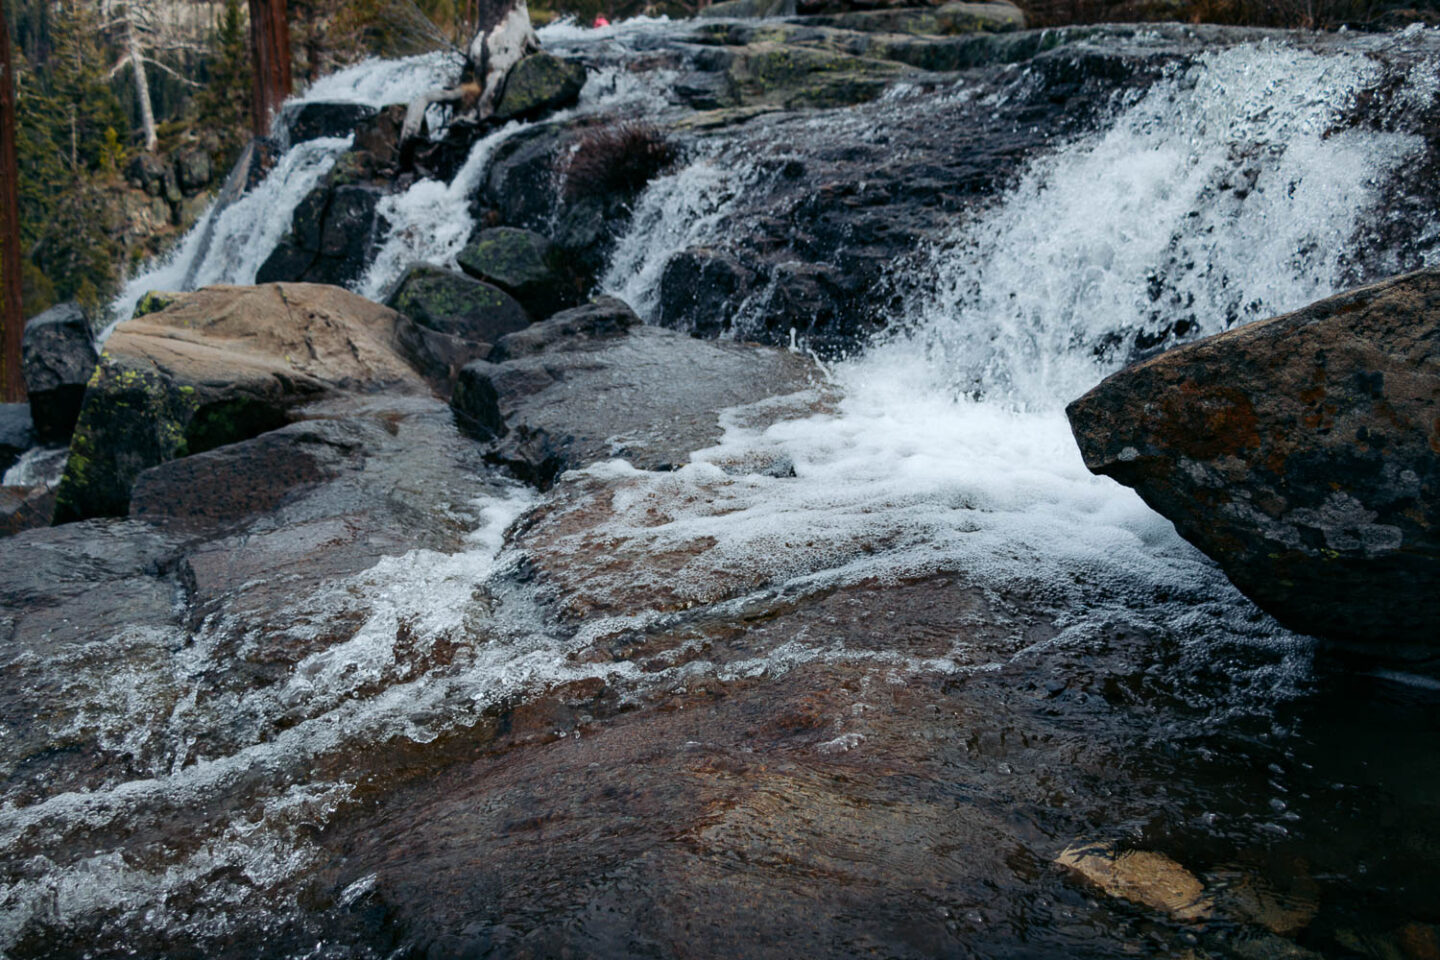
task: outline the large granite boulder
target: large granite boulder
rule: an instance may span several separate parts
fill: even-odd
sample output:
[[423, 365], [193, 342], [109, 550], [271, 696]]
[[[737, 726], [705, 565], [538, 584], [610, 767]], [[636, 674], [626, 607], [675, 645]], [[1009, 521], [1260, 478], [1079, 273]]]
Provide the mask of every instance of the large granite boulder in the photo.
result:
[[546, 489], [561, 472], [611, 458], [624, 458], [642, 470], [662, 470], [684, 465], [689, 453], [721, 438], [718, 413], [729, 406], [805, 389], [816, 372], [812, 361], [785, 351], [735, 342], [700, 341], [670, 330], [643, 325], [622, 300], [603, 297], [500, 340], [489, 360], [474, 361], [463, 369], [452, 402], [461, 420], [477, 434], [495, 440], [492, 457], [529, 482]]
[[1264, 609], [1293, 629], [1387, 656], [1434, 655], [1440, 642], [1440, 457], [1440, 270], [1426, 270], [1332, 297], [1293, 313], [1247, 326], [1168, 352], [1109, 378], [1069, 407], [1070, 420], [1089, 469], [1134, 487], [1150, 505], [1173, 521], [1181, 534], [1219, 562], [1236, 585]]
[[184, 296], [164, 310], [122, 323], [113, 333], [87, 393], [71, 445], [71, 456], [57, 496], [56, 522], [126, 513], [132, 486], [142, 471], [170, 460], [250, 438], [286, 424], [298, 406], [339, 394], [372, 392], [383, 387], [399, 393], [428, 394], [428, 387], [406, 359], [402, 342], [408, 321], [394, 311], [341, 289], [323, 285], [277, 284], [253, 287], [212, 287]]
[[23, 370], [37, 439], [42, 442], [62, 442], [68, 438], [79, 414], [84, 393], [97, 361], [91, 326], [78, 304], [66, 303], [52, 308], [31, 319], [25, 327], [22, 349]]

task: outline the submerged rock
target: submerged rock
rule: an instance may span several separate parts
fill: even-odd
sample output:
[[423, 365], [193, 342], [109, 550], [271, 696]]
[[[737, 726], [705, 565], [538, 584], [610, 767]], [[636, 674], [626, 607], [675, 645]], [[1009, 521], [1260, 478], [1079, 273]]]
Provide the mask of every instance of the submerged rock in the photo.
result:
[[142, 471], [166, 461], [251, 437], [285, 424], [296, 406], [338, 393], [387, 387], [402, 394], [427, 392], [424, 383], [399, 352], [400, 331], [407, 321], [394, 311], [332, 286], [275, 284], [255, 287], [212, 287], [184, 296], [165, 310], [120, 324], [112, 335], [88, 392], [72, 442], [70, 459], [58, 493], [56, 522], [125, 514], [133, 483]]
[[67, 303], [52, 308], [31, 319], [26, 325], [23, 338], [22, 363], [36, 437], [41, 442], [63, 442], [69, 437], [79, 415], [86, 387], [98, 360], [89, 322], [77, 304]]
[[1114, 375], [1067, 408], [1088, 468], [1134, 487], [1151, 506], [1174, 522], [1179, 532], [1216, 560], [1241, 590], [1288, 627], [1380, 655], [1434, 656], [1440, 637], [1440, 387], [1440, 270], [1426, 270], [1342, 294], [1287, 315], [1256, 323], [1176, 349]]
[[1066, 848], [1055, 860], [1057, 864], [1072, 870], [1110, 895], [1131, 901], [1168, 914], [1180, 921], [1195, 921], [1207, 918], [1214, 912], [1214, 904], [1205, 895], [1204, 887], [1196, 877], [1173, 860], [1160, 852], [1143, 850], [1118, 851], [1113, 845], [1104, 843], [1077, 843]]
[[528, 481], [546, 489], [561, 472], [618, 456], [645, 470], [671, 469], [684, 463], [688, 453], [712, 443], [722, 435], [717, 414], [728, 406], [803, 389], [817, 372], [811, 361], [779, 350], [740, 343], [699, 341], [668, 330], [642, 325], [624, 302], [604, 296], [591, 304], [561, 313], [540, 325], [502, 339], [491, 356], [499, 362], [477, 361], [464, 368], [452, 401], [458, 414], [477, 432], [496, 441], [492, 456]]

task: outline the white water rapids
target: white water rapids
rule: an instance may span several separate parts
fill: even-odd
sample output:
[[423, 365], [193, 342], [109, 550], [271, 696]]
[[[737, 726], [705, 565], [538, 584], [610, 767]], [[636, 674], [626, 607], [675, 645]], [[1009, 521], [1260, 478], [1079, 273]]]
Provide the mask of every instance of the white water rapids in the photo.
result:
[[[1378, 69], [1364, 54], [1314, 54], [1278, 43], [1218, 49], [1173, 70], [1096, 131], [1037, 159], [1002, 199], [963, 222], [928, 258], [937, 284], [912, 300], [890, 339], [832, 370], [840, 398], [830, 411], [757, 428], [732, 411], [722, 441], [673, 473], [642, 473], [617, 460], [590, 469], [617, 489], [609, 536], [654, 551], [708, 541], [674, 576], [679, 592], [704, 603], [714, 581], [742, 571], [782, 590], [955, 571], [989, 587], [1022, 583], [1073, 610], [1065, 629], [1082, 634], [1118, 620], [1152, 625], [1187, 636], [1198, 650], [1217, 640], [1275, 644], [1288, 650], [1285, 675], [1255, 680], [1280, 686], [1305, 670], [1307, 647], [1262, 617], [1133, 493], [1084, 470], [1061, 408], [1117, 366], [1137, 331], [1164, 332], [1183, 320], [1190, 337], [1298, 307], [1337, 288], [1357, 226], [1376, 212], [1379, 186], [1422, 148], [1412, 135], [1330, 129]], [[530, 492], [507, 487], [490, 500], [456, 506], [475, 526], [467, 552], [397, 556], [278, 613], [299, 626], [349, 614], [364, 622], [352, 639], [300, 662], [289, 679], [234, 705], [262, 726], [300, 702], [312, 707], [304, 720], [234, 754], [208, 755], [194, 741], [195, 689], [219, 623], [154, 643], [180, 652], [172, 665], [108, 677], [92, 660], [70, 664], [79, 727], [104, 726], [102, 742], [147, 761], [149, 776], [0, 811], [0, 838], [7, 842], [111, 825], [138, 806], [194, 803], [286, 758], [402, 734], [423, 741], [505, 699], [582, 675], [640, 684], [629, 664], [580, 665], [565, 658], [609, 623], [558, 639], [527, 623], [493, 623], [474, 596], [479, 586], [515, 559], [504, 550], [505, 527], [535, 502]], [[67, 863], [33, 862], [0, 888], [0, 952], [37, 916], [56, 923], [103, 912], [167, 928], [224, 924], [228, 911], [267, 905], [269, 894], [311, 862], [303, 825], [322, 822], [355, 785], [283, 783], [255, 818], [238, 815], [197, 848], [135, 861], [110, 848]], [[221, 214], [203, 264], [192, 264], [198, 230], [170, 260], [131, 282], [116, 308], [125, 317], [145, 290], [175, 288], [190, 269], [201, 283], [247, 283], [348, 139], [301, 143], [285, 154], [267, 180]], [[706, 152], [649, 187], [604, 286], [650, 311], [664, 260], [679, 249], [724, 238], [729, 201], [754, 181], [755, 170]], [[465, 201], [513, 125], [482, 139], [454, 183], [421, 182], [385, 202], [390, 230], [361, 292], [378, 296], [413, 259], [451, 262], [472, 228]], [[439, 62], [422, 57], [399, 65], [365, 65], [317, 84], [309, 97], [398, 102], [435, 83]], [[395, 648], [400, 622], [427, 644], [451, 641], [472, 652], [446, 675], [408, 675]], [[653, 102], [661, 83], [618, 74], [577, 110]], [[823, 636], [744, 666], [753, 675], [777, 675], [797, 661], [852, 655]], [[171, 717], [151, 718], [147, 683], [189, 689]], [[213, 882], [214, 899], [172, 914], [164, 903], [175, 888]], [[894, 671], [958, 672], [957, 658], [892, 663]], [[737, 462], [790, 462], [793, 477], [735, 471]], [[1430, 79], [1416, 74], [1414, 96], [1434, 97]], [[552, 34], [575, 42], [591, 35], [567, 26]], [[677, 674], [658, 671], [643, 682], [677, 682]], [[227, 869], [244, 883], [205, 880]], [[687, 675], [721, 668], [691, 661]], [[138, 650], [154, 638], [121, 637]]]

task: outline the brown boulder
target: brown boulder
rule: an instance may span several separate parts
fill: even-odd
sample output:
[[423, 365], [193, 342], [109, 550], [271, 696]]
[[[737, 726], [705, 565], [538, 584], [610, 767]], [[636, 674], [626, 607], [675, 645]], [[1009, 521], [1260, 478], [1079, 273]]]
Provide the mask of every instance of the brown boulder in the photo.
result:
[[112, 335], [88, 389], [71, 445], [71, 457], [58, 494], [56, 522], [126, 513], [132, 485], [141, 472], [160, 463], [252, 437], [285, 424], [299, 405], [337, 394], [370, 392], [383, 388], [418, 394], [429, 393], [425, 383], [406, 361], [402, 344], [409, 322], [394, 311], [336, 287], [305, 284], [273, 284], [254, 287], [212, 287], [182, 297], [162, 311], [124, 322]]
[[1115, 374], [1070, 406], [1067, 412], [1088, 468], [1133, 487], [1185, 537], [1217, 561], [1240, 590], [1290, 628], [1385, 656], [1433, 656], [1440, 632], [1440, 385], [1440, 270], [1426, 270], [1332, 297], [1295, 312], [1241, 328], [1174, 350]]

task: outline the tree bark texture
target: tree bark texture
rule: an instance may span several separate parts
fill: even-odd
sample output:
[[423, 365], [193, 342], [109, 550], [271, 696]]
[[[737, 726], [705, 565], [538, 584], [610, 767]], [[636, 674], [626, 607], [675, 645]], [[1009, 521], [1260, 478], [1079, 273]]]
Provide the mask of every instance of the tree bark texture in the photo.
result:
[[287, 16], [285, 0], [249, 0], [252, 44], [254, 55], [254, 74], [252, 107], [253, 129], [257, 137], [268, 136], [279, 106], [292, 90], [291, 61]]

